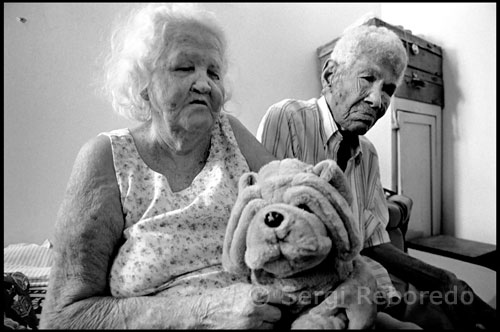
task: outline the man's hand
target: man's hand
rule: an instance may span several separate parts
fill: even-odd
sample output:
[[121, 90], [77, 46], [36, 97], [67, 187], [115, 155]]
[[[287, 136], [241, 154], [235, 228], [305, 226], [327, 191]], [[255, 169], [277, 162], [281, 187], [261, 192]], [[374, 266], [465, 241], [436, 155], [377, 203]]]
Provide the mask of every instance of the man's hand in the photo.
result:
[[441, 306], [445, 311], [447, 316], [456, 328], [465, 329], [476, 329], [482, 326], [488, 329], [496, 329], [498, 325], [496, 315], [496, 311], [475, 294], [468, 284], [458, 278], [454, 273], [426, 263], [401, 251], [390, 243], [385, 243], [380, 245], [363, 249], [361, 253], [375, 260], [380, 263], [390, 272], [403, 280], [412, 284], [420, 291], [427, 292], [438, 292], [441, 294], [440, 298], [445, 298], [452, 297], [458, 300], [451, 303], [445, 303]]
[[317, 306], [312, 308], [307, 315], [292, 326], [296, 328], [317, 319], [317, 325], [322, 326], [328, 326], [328, 328], [340, 328], [345, 325], [345, 328], [352, 329], [364, 329], [372, 327], [377, 313], [377, 306], [375, 298], [376, 292], [376, 281], [369, 268], [361, 259], [357, 258], [354, 261], [354, 269], [349, 278], [341, 284], [321, 303]]

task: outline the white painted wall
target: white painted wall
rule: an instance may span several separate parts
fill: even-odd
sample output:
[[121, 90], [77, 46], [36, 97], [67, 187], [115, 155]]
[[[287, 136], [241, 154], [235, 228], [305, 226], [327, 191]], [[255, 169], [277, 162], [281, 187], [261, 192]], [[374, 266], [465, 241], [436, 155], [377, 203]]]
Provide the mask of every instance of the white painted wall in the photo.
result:
[[[4, 9], [4, 245], [21, 242], [40, 243], [52, 236], [53, 226], [77, 152], [84, 142], [100, 132], [135, 124], [119, 117], [113, 113], [108, 103], [96, 95], [96, 77], [100, 73], [99, 58], [108, 47], [108, 33], [115, 16], [137, 4], [131, 3], [5, 3]], [[286, 97], [310, 98], [319, 95], [320, 87], [317, 69], [316, 48], [340, 34], [343, 29], [368, 11], [380, 15], [380, 3], [205, 3], [206, 8], [214, 11], [225, 26], [231, 48], [233, 99], [227, 106], [255, 135], [260, 119], [269, 105]], [[17, 22], [16, 17], [26, 17], [26, 23]]]
[[[115, 11], [120, 8], [120, 4], [62, 3], [6, 3], [4, 7], [4, 186], [4, 245], [20, 242], [41, 243], [52, 235], [56, 214], [62, 199], [75, 157], [83, 143], [100, 132], [115, 127], [125, 127], [128, 123], [113, 113], [107, 103], [95, 95], [96, 81], [100, 68], [97, 59], [107, 44], [105, 36]], [[17, 17], [27, 18], [25, 23], [18, 22]]]
[[496, 66], [496, 3], [383, 3], [381, 9], [381, 18], [394, 25], [400, 25], [425, 39], [442, 47], [443, 51], [443, 71], [445, 95], [445, 106], [443, 110], [443, 176], [442, 214], [444, 233], [465, 239], [496, 244]]

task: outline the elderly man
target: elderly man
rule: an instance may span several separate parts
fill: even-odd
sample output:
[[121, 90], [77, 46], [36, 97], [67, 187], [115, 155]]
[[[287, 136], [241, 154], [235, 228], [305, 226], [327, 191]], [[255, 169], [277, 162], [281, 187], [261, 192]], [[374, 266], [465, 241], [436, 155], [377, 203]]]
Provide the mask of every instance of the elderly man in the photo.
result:
[[[391, 314], [396, 318], [413, 322], [423, 327], [451, 328], [482, 325], [487, 326], [493, 323], [495, 315], [494, 310], [476, 296], [467, 284], [457, 278], [453, 273], [434, 267], [404, 253], [391, 244], [386, 228], [388, 221], [388, 209], [380, 178], [378, 156], [375, 147], [364, 135], [385, 114], [393, 94], [403, 79], [408, 59], [402, 43], [395, 33], [383, 27], [361, 25], [350, 29], [338, 40], [330, 57], [323, 66], [321, 80], [323, 89], [321, 97], [308, 100], [286, 99], [271, 106], [260, 123], [257, 136], [267, 149], [278, 158], [294, 158], [313, 164], [328, 158], [336, 160], [348, 179], [354, 198], [352, 208], [364, 240], [363, 256], [372, 267], [383, 301], [380, 301], [380, 310]], [[432, 304], [427, 295], [431, 290], [443, 295], [450, 291], [459, 296], [464, 294], [473, 299], [472, 304]], [[408, 282], [401, 292], [396, 291], [387, 270], [391, 271], [391, 277], [396, 276]], [[412, 296], [421, 295], [423, 299], [418, 304], [406, 302], [408, 291]]]

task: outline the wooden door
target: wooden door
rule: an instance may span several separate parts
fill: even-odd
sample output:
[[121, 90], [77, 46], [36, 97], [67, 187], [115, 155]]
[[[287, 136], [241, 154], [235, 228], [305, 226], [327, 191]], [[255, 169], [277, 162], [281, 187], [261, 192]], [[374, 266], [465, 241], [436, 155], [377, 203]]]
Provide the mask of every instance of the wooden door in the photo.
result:
[[397, 176], [399, 192], [413, 199], [413, 206], [407, 235], [407, 239], [436, 235], [441, 233], [441, 180], [440, 171], [441, 167], [440, 146], [440, 120], [435, 112], [441, 109], [434, 109], [434, 105], [421, 103], [400, 99], [396, 106], [396, 113], [398, 128], [396, 132]]

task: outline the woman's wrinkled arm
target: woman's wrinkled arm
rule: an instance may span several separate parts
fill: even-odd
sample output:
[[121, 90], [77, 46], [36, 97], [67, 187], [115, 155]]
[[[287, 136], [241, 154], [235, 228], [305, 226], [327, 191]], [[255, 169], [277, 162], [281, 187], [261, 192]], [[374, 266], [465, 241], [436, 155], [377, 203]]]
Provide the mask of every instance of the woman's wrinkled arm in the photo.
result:
[[81, 150], [76, 160], [69, 182], [65, 197], [58, 215], [54, 245], [55, 259], [51, 271], [48, 293], [44, 304], [40, 326], [44, 329], [141, 329], [164, 328], [182, 329], [203, 328], [253, 328], [264, 327], [278, 320], [280, 316], [280, 310], [269, 305], [259, 306], [254, 303], [251, 296], [252, 288], [251, 284], [235, 284], [229, 287], [209, 291], [199, 296], [180, 297], [172, 296], [151, 296], [124, 298], [111, 297], [108, 281], [108, 276], [112, 261], [121, 243], [124, 223], [119, 191], [114, 170], [109, 139], [104, 136], [99, 136], [85, 145]]
[[262, 166], [273, 160], [276, 160], [277, 158], [271, 154], [241, 122], [232, 115], [228, 115], [229, 120], [232, 128], [239, 147], [246, 160], [249, 166], [251, 171], [257, 172]]
[[[174, 299], [147, 297], [120, 299], [109, 296], [108, 275], [113, 256], [116, 252], [120, 243], [124, 226], [124, 218], [122, 212], [119, 192], [114, 170], [109, 139], [104, 136], [99, 136], [85, 145], [79, 153], [72, 172], [64, 199], [58, 214], [54, 244], [55, 260], [52, 268], [47, 297], [45, 301], [40, 324], [42, 328], [87, 328], [91, 329], [114, 328], [135, 328], [172, 327], [171, 323], [179, 322], [171, 317], [177, 315], [193, 316], [188, 303], [182, 309]], [[182, 321], [189, 325], [195, 322]], [[178, 309], [175, 313], [169, 307]]]

